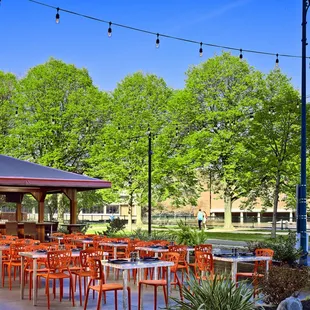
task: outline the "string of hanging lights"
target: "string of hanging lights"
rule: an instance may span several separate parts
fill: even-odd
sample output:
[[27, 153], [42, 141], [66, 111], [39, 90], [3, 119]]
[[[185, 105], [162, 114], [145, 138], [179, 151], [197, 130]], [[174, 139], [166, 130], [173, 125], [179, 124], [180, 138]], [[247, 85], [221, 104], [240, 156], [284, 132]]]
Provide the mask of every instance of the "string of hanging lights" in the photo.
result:
[[[159, 37], [176, 40], [199, 45], [199, 56], [202, 57], [203, 55], [203, 46], [206, 46], [216, 48], [220, 48], [225, 50], [238, 51], [240, 52], [239, 57], [241, 59], [243, 59], [243, 52], [257, 54], [276, 57], [275, 63], [277, 67], [279, 64], [279, 57], [297, 58], [301, 58], [301, 56], [297, 55], [281, 53], [276, 53], [256, 50], [246, 49], [242, 49], [234, 47], [209, 43], [201, 42], [189, 39], [174, 36], [167, 34], [150, 31], [141, 28], [133, 27], [128, 25], [117, 23], [113, 23], [113, 26], [144, 33], [156, 36], [155, 46], [159, 49], [160, 43], [160, 39]], [[107, 33], [108, 33], [108, 37], [112, 37], [112, 22], [73, 11], [62, 8], [57, 7], [41, 2], [34, 0], [29, 0], [30, 2], [47, 7], [52, 9], [56, 9], [56, 23], [58, 24], [60, 21], [60, 11], [70, 14], [79, 16], [84, 18], [93, 20], [98, 22], [105, 23], [109, 25]], [[309, 59], [310, 57], [305, 57]]]

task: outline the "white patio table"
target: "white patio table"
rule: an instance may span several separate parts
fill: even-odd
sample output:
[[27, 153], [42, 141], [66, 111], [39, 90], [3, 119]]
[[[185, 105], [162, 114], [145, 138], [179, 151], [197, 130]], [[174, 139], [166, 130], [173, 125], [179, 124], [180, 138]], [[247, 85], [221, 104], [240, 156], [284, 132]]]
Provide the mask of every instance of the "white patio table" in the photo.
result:
[[[139, 269], [139, 271], [146, 268], [150, 268], [167, 267], [167, 279], [166, 277], [167, 285], [167, 290], [168, 302], [169, 304], [170, 284], [170, 269], [174, 264], [173, 262], [157, 260], [151, 261], [142, 261], [142, 260], [135, 262], [131, 262], [129, 261], [121, 264], [115, 263], [112, 261], [103, 260], [102, 263], [105, 272], [106, 267], [109, 267], [124, 271], [123, 272], [123, 310], [127, 310], [128, 308], [127, 288], [128, 284], [128, 275], [127, 270]], [[142, 291], [141, 293], [141, 305], [143, 309], [143, 304]], [[154, 278], [157, 279], [157, 274], [155, 274]]]
[[[232, 279], [235, 283], [236, 281], [237, 267], [238, 262], [247, 262], [264, 261], [268, 262], [268, 261], [272, 260], [272, 257], [264, 256], [229, 256], [225, 256], [225, 254], [223, 254], [219, 256], [217, 255], [213, 255], [213, 260], [218, 261], [229, 262], [232, 264], [231, 273]], [[267, 262], [266, 264], [266, 273], [267, 275], [269, 269], [269, 265]]]

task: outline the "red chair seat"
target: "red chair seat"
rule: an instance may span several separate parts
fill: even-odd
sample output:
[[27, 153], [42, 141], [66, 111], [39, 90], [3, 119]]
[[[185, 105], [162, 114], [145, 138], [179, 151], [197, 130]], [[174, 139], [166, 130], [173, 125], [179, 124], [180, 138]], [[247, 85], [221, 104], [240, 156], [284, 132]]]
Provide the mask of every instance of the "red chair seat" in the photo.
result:
[[96, 291], [101, 291], [99, 290], [104, 291], [121, 290], [123, 289], [123, 285], [119, 284], [111, 283], [112, 284], [106, 283], [105, 284], [99, 285], [89, 286], [89, 288]]
[[140, 280], [139, 283], [149, 285], [163, 286], [167, 284], [166, 280]]

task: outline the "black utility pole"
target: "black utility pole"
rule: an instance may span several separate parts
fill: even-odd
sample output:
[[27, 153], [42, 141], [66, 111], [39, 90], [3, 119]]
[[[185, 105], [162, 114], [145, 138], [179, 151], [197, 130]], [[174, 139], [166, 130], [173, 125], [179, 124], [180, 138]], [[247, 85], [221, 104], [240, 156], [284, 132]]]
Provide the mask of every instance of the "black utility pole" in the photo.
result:
[[299, 235], [300, 241], [300, 245], [303, 250], [303, 255], [300, 261], [301, 265], [307, 265], [308, 246], [307, 225], [307, 203], [306, 196], [307, 198], [306, 181], [306, 115], [307, 111], [306, 106], [306, 45], [307, 47], [306, 28], [307, 23], [306, 19], [307, 11], [309, 7], [309, 0], [302, 0], [302, 63], [301, 86], [301, 154], [300, 152], [301, 163], [300, 170], [301, 168], [300, 176], [301, 176], [299, 188], [298, 195], [297, 226], [297, 232]]
[[152, 170], [152, 136], [150, 128], [149, 127], [148, 134], [148, 234], [151, 235], [151, 228], [152, 208], [152, 202], [151, 204], [152, 198], [152, 191], [151, 187], [152, 183], [152, 174], [151, 176]]

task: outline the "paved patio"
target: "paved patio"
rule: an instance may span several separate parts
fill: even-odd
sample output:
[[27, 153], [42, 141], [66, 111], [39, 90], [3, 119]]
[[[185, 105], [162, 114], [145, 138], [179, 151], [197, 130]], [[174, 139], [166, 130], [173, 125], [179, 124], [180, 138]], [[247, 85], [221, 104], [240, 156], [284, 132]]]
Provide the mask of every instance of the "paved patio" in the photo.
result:
[[[47, 310], [47, 299], [44, 293], [44, 285], [39, 289], [38, 296], [38, 302], [37, 306], [33, 306], [32, 301], [28, 300], [28, 285], [25, 289], [25, 300], [20, 299], [19, 283], [16, 280], [13, 284], [12, 292], [9, 290], [6, 282], [5, 287], [0, 289], [0, 310], [18, 310], [22, 309], [27, 310]], [[52, 293], [52, 289], [50, 289], [51, 303], [50, 309], [65, 309], [63, 310], [72, 309], [83, 309], [83, 307], [79, 306], [79, 294], [78, 287], [75, 296], [75, 302], [76, 304], [74, 308], [72, 307], [72, 303], [68, 298], [68, 284], [66, 281], [65, 284], [64, 299], [59, 303], [59, 295], [57, 290], [56, 299], [53, 299]], [[143, 305], [145, 310], [153, 310], [154, 305], [153, 304], [154, 295], [153, 287], [147, 287], [143, 286]], [[132, 302], [132, 310], [138, 309], [138, 295], [137, 286], [135, 286], [132, 279], [130, 283]], [[102, 302], [101, 309], [114, 310], [114, 293], [110, 291], [107, 295], [107, 305]], [[162, 288], [158, 288], [158, 309], [163, 309], [165, 306]], [[97, 301], [97, 297], [93, 301], [92, 294], [90, 294], [89, 300], [87, 308], [91, 310], [96, 309]], [[118, 292], [118, 309], [122, 310], [122, 292]], [[178, 297], [179, 293], [178, 289], [172, 288], [172, 296]], [[119, 280], [117, 282], [121, 283], [123, 281]], [[112, 280], [108, 281], [112, 283]]]

